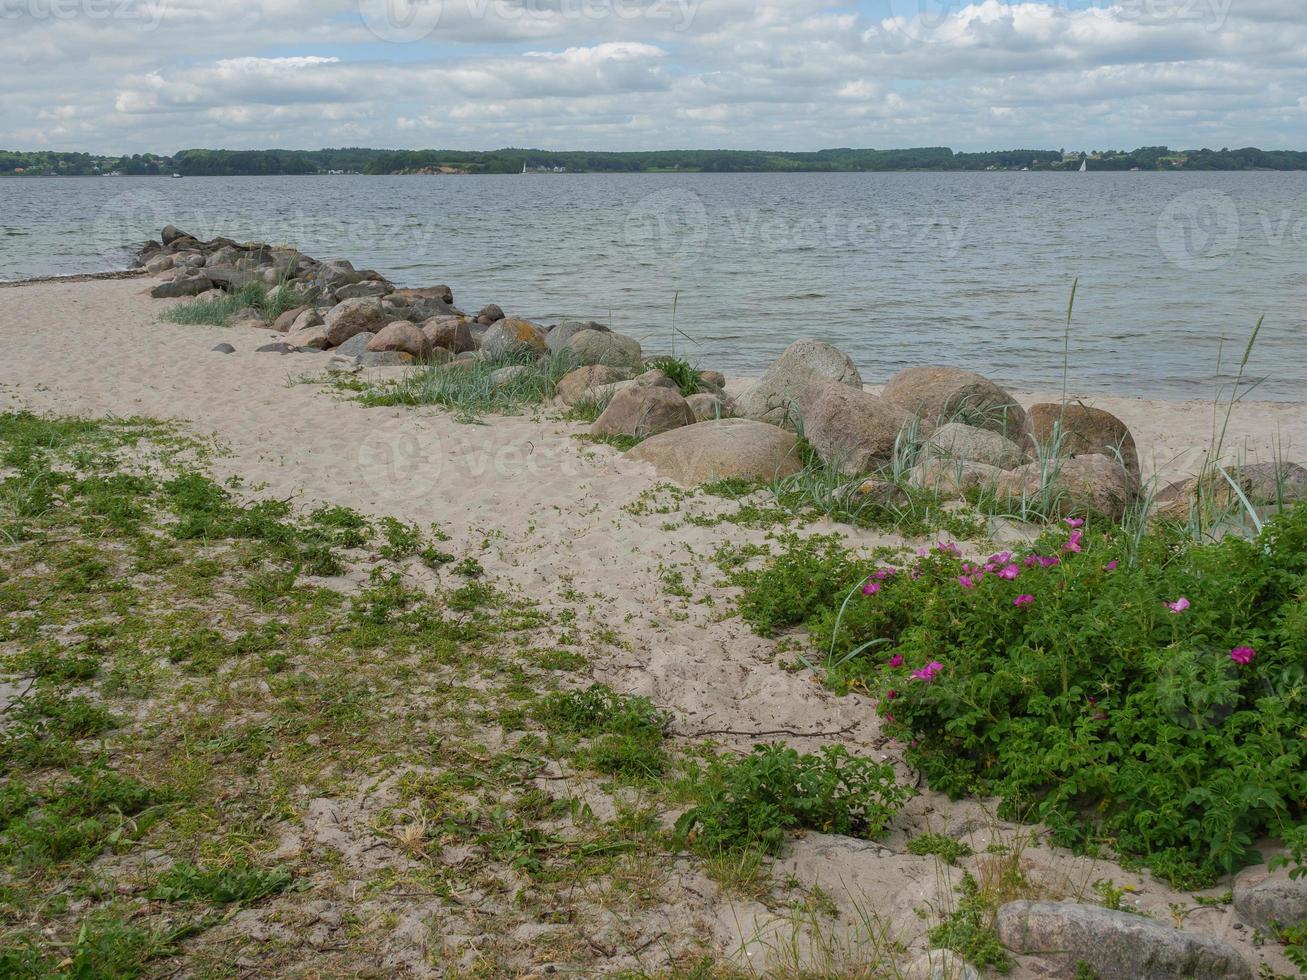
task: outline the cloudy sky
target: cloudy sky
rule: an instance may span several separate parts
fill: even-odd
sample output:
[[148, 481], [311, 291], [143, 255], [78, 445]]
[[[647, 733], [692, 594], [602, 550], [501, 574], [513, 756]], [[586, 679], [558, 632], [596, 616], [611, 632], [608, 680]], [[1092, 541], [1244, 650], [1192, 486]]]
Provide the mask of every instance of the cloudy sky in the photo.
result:
[[1307, 147], [1307, 23], [1302, 0], [864, 0], [63, 0], [0, 0], [0, 148], [170, 152], [186, 147], [295, 148], [347, 145], [484, 149], [511, 145], [561, 149], [886, 147], [948, 145], [961, 149], [1029, 147], [1132, 148], [1139, 145]]

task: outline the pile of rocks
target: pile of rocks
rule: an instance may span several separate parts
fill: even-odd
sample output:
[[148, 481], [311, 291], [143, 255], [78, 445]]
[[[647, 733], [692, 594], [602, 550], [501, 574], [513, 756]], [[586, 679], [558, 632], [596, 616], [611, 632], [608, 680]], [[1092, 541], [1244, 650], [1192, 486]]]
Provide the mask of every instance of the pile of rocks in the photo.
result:
[[[852, 478], [892, 469], [912, 484], [958, 498], [979, 487], [1012, 504], [1015, 514], [1031, 509], [1047, 514], [1098, 513], [1119, 519], [1140, 499], [1141, 471], [1135, 440], [1125, 424], [1109, 412], [1077, 403], [1041, 403], [1025, 408], [1009, 392], [975, 372], [940, 365], [909, 368], [891, 378], [879, 395], [866, 391], [860, 374], [848, 355], [821, 341], [803, 340], [790, 345], [759, 380], [733, 401], [717, 392], [713, 412], [696, 412], [673, 392], [654, 390], [646, 376], [618, 384], [608, 375], [576, 375], [591, 395], [612, 393], [612, 401], [593, 429], [597, 434], [653, 435], [628, 455], [654, 463], [662, 475], [692, 484], [731, 475], [769, 479], [798, 469], [796, 439], [786, 431], [800, 431], [822, 461]], [[1307, 497], [1307, 470], [1293, 464], [1242, 467], [1234, 473], [1254, 504]], [[1159, 495], [1162, 513], [1179, 512], [1193, 503], [1197, 480], [1169, 487]], [[874, 480], [850, 484], [850, 491], [872, 493], [879, 484]]]
[[[241, 243], [221, 237], [203, 241], [171, 225], [163, 229], [160, 240], [148, 242], [139, 250], [135, 265], [163, 278], [150, 292], [157, 298], [190, 297], [217, 298], [250, 284], [288, 290], [302, 302], [268, 324], [254, 308], [238, 311], [231, 319], [233, 325], [275, 329], [286, 334], [285, 340], [259, 349], [279, 352], [330, 351], [336, 355], [328, 365], [333, 371], [423, 362], [436, 363], [566, 353], [577, 366], [604, 366], [618, 373], [612, 380], [623, 380], [643, 370], [643, 354], [639, 342], [596, 322], [571, 320], [548, 326], [506, 315], [502, 307], [491, 303], [472, 316], [454, 306], [452, 290], [446, 285], [400, 289], [375, 270], [357, 270], [346, 260], [320, 261], [289, 247], [257, 243]], [[512, 367], [501, 372], [505, 381], [513, 375]]]

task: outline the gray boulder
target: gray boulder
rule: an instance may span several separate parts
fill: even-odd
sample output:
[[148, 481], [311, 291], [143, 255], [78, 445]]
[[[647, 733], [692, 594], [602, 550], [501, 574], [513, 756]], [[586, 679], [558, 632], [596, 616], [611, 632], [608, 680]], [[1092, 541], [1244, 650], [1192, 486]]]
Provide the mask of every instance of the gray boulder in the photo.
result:
[[382, 367], [405, 366], [415, 364], [416, 360], [412, 355], [398, 351], [367, 351], [357, 357], [357, 363], [362, 367]]
[[955, 952], [945, 949], [935, 949], [927, 952], [911, 962], [902, 974], [902, 980], [979, 980], [979, 972]]
[[529, 369], [525, 366], [521, 365], [510, 365], [499, 369], [491, 373], [490, 378], [491, 384], [497, 387], [506, 385], [518, 378], [527, 374]]
[[953, 421], [937, 429], [924, 443], [924, 451], [928, 458], [935, 458], [980, 463], [1003, 469], [1013, 469], [1023, 463], [1023, 452], [1019, 445], [994, 431]]
[[[632, 338], [605, 330], [583, 330], [572, 334], [560, 351], [565, 353], [580, 365], [607, 365], [620, 368], [638, 369], [642, 364], [641, 344]], [[552, 346], [553, 332], [545, 340]]]
[[230, 354], [235, 352], [235, 348], [231, 344], [225, 343], [221, 343], [211, 348], [211, 351], [226, 354]]
[[275, 353], [283, 355], [290, 354], [296, 352], [296, 348], [284, 342], [276, 342], [263, 345], [255, 349], [255, 352], [262, 353]]
[[481, 341], [481, 349], [487, 358], [536, 355], [547, 352], [545, 333], [538, 325], [526, 320], [515, 318], [509, 318], [497, 322], [487, 329]]
[[817, 382], [833, 382], [855, 389], [862, 389], [862, 379], [852, 361], [845, 354], [829, 344], [814, 340], [802, 340], [793, 344], [774, 362], [761, 379], [737, 398], [736, 409], [741, 416], [778, 425], [793, 424], [794, 409], [805, 389]]
[[1018, 901], [1003, 905], [998, 911], [996, 927], [1001, 942], [1013, 952], [1059, 958], [1070, 977], [1081, 962], [1098, 976], [1139, 980], [1252, 980], [1253, 971], [1232, 945], [1210, 937], [1181, 931], [1144, 916], [1099, 907], [1069, 903]]
[[593, 321], [565, 320], [553, 327], [548, 333], [546, 338], [547, 346], [551, 352], [557, 353], [566, 348], [571, 338], [577, 334], [588, 331], [609, 332], [609, 328], [603, 324]]
[[368, 350], [368, 344], [377, 335], [371, 332], [365, 331], [355, 335], [335, 349], [334, 354], [344, 357], [357, 357]]
[[801, 392], [799, 406], [804, 435], [820, 459], [846, 475], [854, 476], [874, 471], [893, 457], [896, 441], [910, 418], [900, 407], [861, 389], [830, 381], [808, 384]]
[[679, 384], [661, 369], [655, 368], [639, 374], [635, 376], [634, 383], [642, 387], [660, 387], [679, 392]]
[[202, 275], [181, 276], [170, 281], [160, 283], [151, 288], [150, 295], [154, 298], [167, 298], [194, 297], [212, 288], [214, 284], [207, 276]]
[[1264, 866], [1246, 869], [1237, 876], [1233, 888], [1233, 903], [1236, 912], [1244, 922], [1273, 936], [1277, 928], [1295, 928], [1307, 922], [1307, 878], [1290, 879], [1287, 869], [1273, 872]]
[[338, 301], [371, 297], [379, 298], [390, 293], [393, 288], [387, 283], [376, 281], [365, 281], [352, 283], [337, 287], [332, 293]]
[[366, 331], [376, 333], [386, 326], [390, 318], [376, 297], [345, 300], [328, 311], [324, 318], [328, 343], [332, 347], [338, 346], [356, 334]]
[[912, 470], [910, 481], [914, 486], [925, 488], [947, 496], [961, 496], [974, 487], [995, 489], [1005, 470], [988, 464], [958, 459], [924, 458]]
[[725, 419], [702, 422], [662, 433], [645, 440], [627, 453], [627, 458], [652, 464], [659, 476], [690, 486], [721, 479], [736, 478], [770, 481], [794, 474], [802, 467], [796, 434], [778, 427], [748, 419]]

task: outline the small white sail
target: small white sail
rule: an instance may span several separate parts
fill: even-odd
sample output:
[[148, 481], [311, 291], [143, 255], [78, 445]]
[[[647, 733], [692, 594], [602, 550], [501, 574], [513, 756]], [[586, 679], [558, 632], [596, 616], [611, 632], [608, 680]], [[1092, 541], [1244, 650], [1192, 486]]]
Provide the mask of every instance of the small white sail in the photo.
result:
[[1087, 157], [1083, 157], [1081, 166], [1078, 171], [1082, 173], [1087, 172]]

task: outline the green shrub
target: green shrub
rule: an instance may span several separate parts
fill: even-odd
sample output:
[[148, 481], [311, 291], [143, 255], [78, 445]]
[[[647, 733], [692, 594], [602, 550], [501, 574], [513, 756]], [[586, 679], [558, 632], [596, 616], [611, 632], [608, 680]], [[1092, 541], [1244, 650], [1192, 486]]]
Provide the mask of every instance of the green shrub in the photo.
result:
[[259, 283], [249, 283], [215, 298], [196, 298], [184, 301], [165, 311], [161, 316], [163, 321], [189, 325], [200, 324], [226, 326], [238, 310], [254, 308], [266, 322], [271, 322], [283, 313], [308, 303], [305, 295], [288, 286], [267, 287]]
[[972, 848], [966, 843], [936, 832], [927, 832], [912, 838], [908, 843], [908, 853], [920, 856], [933, 855], [937, 856], [946, 863], [952, 865], [961, 857], [970, 856], [973, 852]]
[[688, 362], [681, 358], [670, 356], [657, 356], [646, 360], [645, 364], [648, 369], [662, 370], [677, 386], [681, 394], [686, 397], [704, 391], [704, 385], [700, 377], [699, 371]]
[[928, 930], [927, 937], [931, 947], [952, 950], [960, 954], [966, 961], [979, 968], [991, 967], [1002, 974], [1011, 970], [1012, 961], [994, 929], [992, 922], [994, 910], [990, 908], [974, 877], [968, 872], [963, 875], [959, 888], [961, 896], [957, 907], [942, 922]]
[[203, 869], [188, 863], [177, 864], [162, 875], [148, 894], [151, 899], [170, 902], [202, 901], [217, 905], [252, 902], [269, 895], [286, 890], [292, 883], [292, 874], [281, 866], [268, 871], [241, 861], [232, 866]]
[[1195, 887], [1254, 858], [1253, 841], [1303, 822], [1307, 790], [1307, 579], [1307, 507], [1272, 520], [1259, 538], [1191, 547], [1161, 531], [1141, 539], [1132, 565], [1120, 536], [1062, 528], [1047, 533], [1027, 552], [967, 563], [950, 547], [935, 547], [904, 570], [879, 569], [842, 612], [843, 593], [828, 593], [809, 625], [838, 650], [854, 650], [876, 637], [891, 643], [852, 660], [842, 670], [877, 693], [888, 732], [910, 744], [907, 756], [939, 791], [1002, 796], [1006, 815], [1031, 816], [1049, 823], [1058, 843], [1087, 848], [1102, 842], [1139, 859], [1181, 887]]
[[850, 755], [842, 746], [825, 746], [818, 755], [802, 754], [781, 744], [755, 746], [752, 754], [741, 758], [712, 761], [697, 788], [698, 803], [677, 820], [676, 833], [704, 854], [755, 849], [774, 855], [780, 852], [786, 832], [803, 829], [868, 838], [877, 836], [911, 793], [895, 781], [892, 765]]
[[763, 569], [738, 571], [731, 578], [731, 583], [745, 589], [738, 602], [739, 613], [759, 635], [772, 636], [778, 629], [803, 623], [825, 608], [838, 603], [837, 594], [848, 588], [850, 582], [857, 574], [857, 563], [844, 549], [840, 535], [802, 537], [790, 533], [781, 539], [785, 559], [768, 564]]

